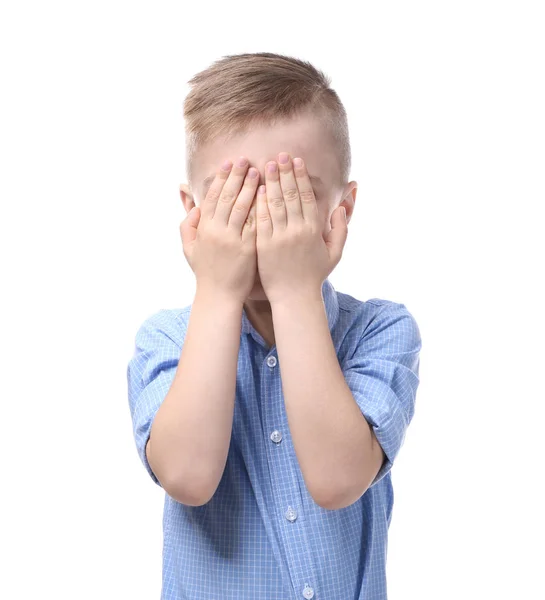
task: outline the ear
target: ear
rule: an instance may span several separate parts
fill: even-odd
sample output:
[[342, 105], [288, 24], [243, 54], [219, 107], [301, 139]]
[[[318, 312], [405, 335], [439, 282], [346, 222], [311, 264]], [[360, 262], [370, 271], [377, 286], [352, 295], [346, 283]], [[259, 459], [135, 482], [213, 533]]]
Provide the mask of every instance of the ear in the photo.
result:
[[342, 199], [338, 206], [344, 206], [346, 210], [346, 215], [347, 223], [349, 223], [355, 206], [356, 197], [357, 193], [357, 181], [351, 181], [346, 185], [342, 195]]
[[194, 199], [193, 194], [189, 185], [185, 183], [181, 184], [179, 189], [182, 202], [187, 213], [189, 213], [194, 206], [196, 206]]

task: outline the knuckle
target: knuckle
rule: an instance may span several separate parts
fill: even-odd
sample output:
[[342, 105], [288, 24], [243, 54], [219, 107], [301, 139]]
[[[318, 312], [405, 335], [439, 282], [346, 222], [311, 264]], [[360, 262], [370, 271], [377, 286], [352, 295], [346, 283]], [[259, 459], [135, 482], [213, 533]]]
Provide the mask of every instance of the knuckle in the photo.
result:
[[314, 195], [313, 191], [309, 190], [304, 190], [306, 191], [301, 191], [300, 194], [301, 201], [306, 202], [310, 202], [314, 201]]
[[289, 188], [283, 191], [284, 197], [287, 200], [292, 201], [298, 199], [299, 195], [299, 193], [297, 189], [293, 188]]
[[219, 199], [221, 202], [228, 203], [232, 203], [237, 196], [232, 190], [223, 190], [221, 194]]
[[283, 197], [275, 196], [273, 197], [269, 197], [268, 199], [268, 203], [274, 207], [276, 208], [280, 208], [284, 204], [284, 200]]
[[248, 204], [243, 201], [239, 200], [233, 205], [233, 210], [239, 212], [237, 213], [242, 213], [248, 210]]
[[217, 201], [220, 195], [221, 192], [222, 191], [213, 186], [211, 187], [210, 187], [205, 197], [205, 201]]

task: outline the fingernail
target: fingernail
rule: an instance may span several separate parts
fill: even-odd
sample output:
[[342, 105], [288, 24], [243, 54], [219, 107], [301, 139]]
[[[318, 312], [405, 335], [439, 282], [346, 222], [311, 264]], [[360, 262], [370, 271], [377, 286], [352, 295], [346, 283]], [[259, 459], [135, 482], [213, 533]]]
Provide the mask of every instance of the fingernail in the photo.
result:
[[279, 163], [282, 164], [287, 164], [289, 160], [289, 155], [286, 153], [280, 153], [279, 156]]
[[229, 160], [225, 160], [222, 166], [222, 169], [225, 171], [229, 171], [232, 165], [231, 161]]
[[275, 162], [268, 164], [268, 171], [269, 173], [273, 173], [276, 172], [277, 168], [277, 166], [276, 162]]
[[295, 158], [293, 161], [294, 166], [298, 168], [302, 167], [303, 166], [303, 162], [301, 158]]

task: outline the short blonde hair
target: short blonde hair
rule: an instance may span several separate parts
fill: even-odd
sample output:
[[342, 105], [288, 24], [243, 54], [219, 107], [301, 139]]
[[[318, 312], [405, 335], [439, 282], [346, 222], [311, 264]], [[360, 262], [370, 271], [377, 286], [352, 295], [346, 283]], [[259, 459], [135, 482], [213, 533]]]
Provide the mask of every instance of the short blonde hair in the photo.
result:
[[329, 87], [331, 79], [308, 62], [288, 56], [265, 52], [224, 56], [196, 75], [188, 82], [192, 87], [184, 102], [183, 114], [185, 121], [186, 145], [186, 174], [191, 187], [193, 157], [199, 149], [216, 136], [228, 137], [247, 131], [255, 124], [271, 126], [278, 120], [289, 118], [310, 109], [323, 121], [338, 148], [341, 186], [348, 180], [351, 164], [351, 154], [346, 111], [337, 93]]

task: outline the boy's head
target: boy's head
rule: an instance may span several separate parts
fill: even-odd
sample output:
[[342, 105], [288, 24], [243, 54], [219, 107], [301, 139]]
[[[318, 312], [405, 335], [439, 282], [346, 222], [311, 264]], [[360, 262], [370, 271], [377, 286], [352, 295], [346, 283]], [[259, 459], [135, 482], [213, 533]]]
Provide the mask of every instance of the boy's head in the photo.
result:
[[[351, 156], [346, 112], [336, 92], [329, 87], [329, 79], [309, 63], [293, 58], [271, 53], [256, 53], [226, 56], [192, 78], [188, 83], [193, 86], [183, 103], [186, 135], [186, 172], [189, 183], [180, 185], [181, 198], [187, 212], [202, 202], [220, 164], [225, 158], [235, 162], [241, 154], [260, 172], [260, 183], [265, 183], [264, 171], [267, 161], [278, 160], [279, 152], [287, 152], [293, 157], [303, 157], [316, 196], [318, 209], [323, 225], [324, 236], [331, 229], [330, 218], [333, 210], [342, 204], [346, 209], [348, 221], [353, 211], [357, 189], [356, 181], [347, 182], [351, 164]], [[249, 298], [265, 299], [258, 281]]]

